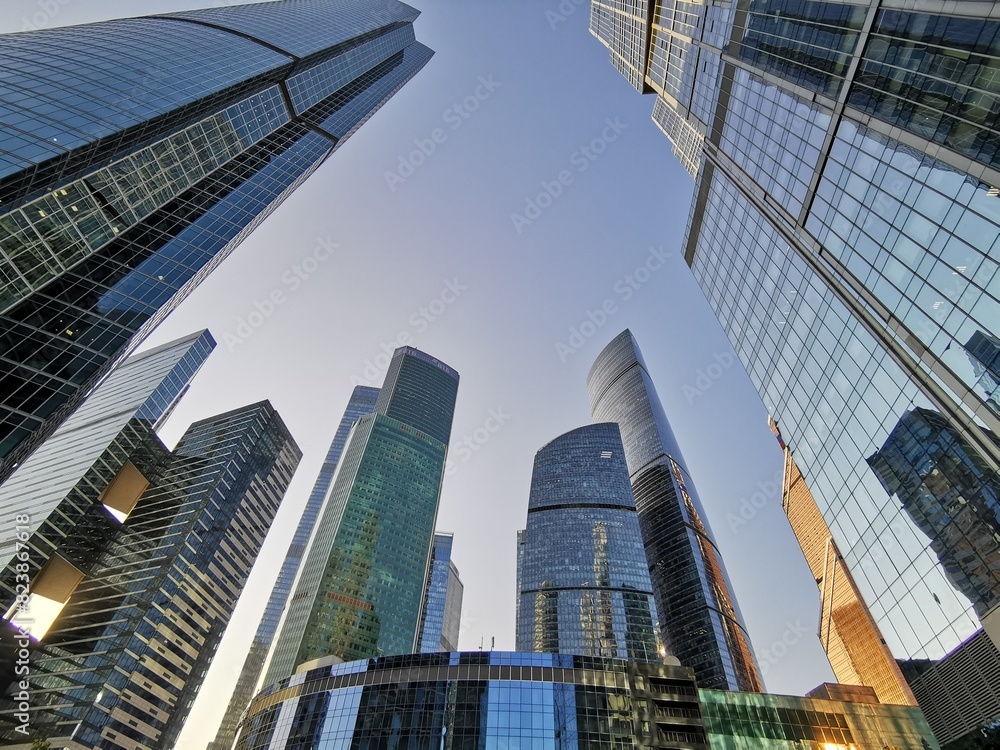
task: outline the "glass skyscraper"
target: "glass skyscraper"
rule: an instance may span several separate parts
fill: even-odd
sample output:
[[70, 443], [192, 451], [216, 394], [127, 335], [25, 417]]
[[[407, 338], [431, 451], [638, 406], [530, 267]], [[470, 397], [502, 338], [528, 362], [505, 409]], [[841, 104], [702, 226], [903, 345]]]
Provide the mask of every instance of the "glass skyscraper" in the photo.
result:
[[[2, 696], [0, 700], [0, 738], [11, 743], [39, 738], [76, 748], [172, 747], [198, 691], [301, 454], [275, 410], [265, 401], [192, 424], [173, 452], [167, 451], [144, 416], [132, 417], [32, 534], [0, 575], [5, 622], [0, 630]], [[28, 567], [29, 595], [23, 598], [22, 567]]]
[[535, 454], [525, 530], [518, 532], [518, 592], [516, 644], [517, 651], [612, 657], [645, 661], [661, 661], [656, 630], [657, 618], [652, 586], [619, 428], [617, 424], [595, 424], [573, 430], [549, 442]]
[[332, 481], [351, 428], [361, 416], [372, 413], [379, 393], [378, 389], [358, 385], [353, 392], [313, 487], [267, 603], [236, 685], [214, 741], [209, 746], [209, 750], [230, 750], [235, 739], [235, 733], [240, 717], [252, 698], [271, 646], [314, 526]]
[[419, 652], [424, 653], [448, 652], [457, 650], [461, 624], [461, 611], [464, 588], [457, 567], [452, 559], [453, 534], [437, 532], [434, 536], [434, 541], [426, 583], [421, 621]]
[[661, 639], [668, 652], [694, 671], [701, 688], [760, 691], [762, 687], [748, 637], [719, 552], [715, 544], [699, 498], [632, 333], [626, 330], [613, 339], [598, 356], [587, 378], [592, 417], [599, 422], [618, 422], [659, 619]]
[[414, 40], [415, 9], [394, 0], [284, 0], [1, 35], [0, 39], [0, 205], [0, 480], [68, 415], [94, 383], [140, 341], [266, 217], [336, 149], [427, 62], [432, 52]]
[[345, 660], [414, 652], [419, 646], [421, 611], [448, 444], [458, 388], [459, 374], [440, 360], [409, 346], [395, 351], [372, 414], [360, 417], [348, 438], [278, 638], [264, 682], [267, 686], [291, 675], [301, 664], [329, 656]]
[[475, 652], [394, 656], [314, 668], [271, 686], [255, 697], [241, 728], [237, 750], [301, 750], [332, 747], [384, 748], [394, 747], [472, 750], [531, 747], [543, 750], [788, 750], [795, 748], [893, 748], [897, 750], [940, 750], [919, 708], [862, 702], [697, 689], [690, 669], [670, 665], [583, 656], [497, 652]]

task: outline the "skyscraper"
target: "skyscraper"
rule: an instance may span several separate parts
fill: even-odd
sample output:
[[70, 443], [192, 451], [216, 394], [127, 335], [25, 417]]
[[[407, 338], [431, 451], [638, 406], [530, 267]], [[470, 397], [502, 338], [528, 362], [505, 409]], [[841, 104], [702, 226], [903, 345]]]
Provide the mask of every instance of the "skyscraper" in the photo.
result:
[[[266, 401], [194, 423], [171, 454], [142, 417], [132, 418], [29, 539], [25, 548], [31, 588], [26, 601], [18, 598], [19, 567], [12, 561], [0, 573], [5, 619], [0, 638], [3, 653], [3, 695], [0, 699], [0, 737], [9, 742], [39, 737], [74, 748], [172, 747], [221, 639], [250, 570], [301, 455], [277, 413]], [[24, 707], [19, 701], [23, 679], [29, 683]], [[17, 659], [25, 660], [27, 672], [17, 670]]]
[[977, 384], [988, 406], [1000, 415], [1000, 338], [985, 333], [977, 330], [964, 345], [977, 380]]
[[597, 422], [618, 422], [659, 618], [661, 638], [669, 653], [694, 670], [700, 687], [708, 688], [759, 691], [762, 686], [744, 624], [697, 493], [632, 333], [626, 330], [613, 339], [598, 356], [587, 379], [592, 415]]
[[299, 665], [328, 655], [346, 660], [417, 651], [422, 601], [459, 379], [458, 372], [439, 360], [409, 346], [396, 349], [372, 414], [359, 418], [349, 437], [288, 609], [264, 682], [267, 686], [292, 674]]
[[461, 624], [461, 611], [464, 588], [457, 567], [452, 559], [453, 534], [437, 532], [434, 536], [434, 541], [426, 583], [421, 621], [419, 652], [424, 653], [448, 652], [457, 650]]
[[916, 705], [916, 701], [904, 677], [886, 645], [830, 532], [789, 450], [785, 447], [785, 463], [782, 497], [782, 505], [820, 591], [820, 618], [818, 635], [838, 682], [849, 685], [864, 685], [872, 688], [881, 703]]
[[0, 36], [0, 68], [7, 72], [0, 95], [0, 376], [0, 480], [64, 419], [94, 383], [143, 338], [288, 195], [427, 62], [432, 52], [414, 41], [412, 23], [419, 12], [395, 0], [288, 0], [223, 7]]
[[379, 393], [378, 389], [359, 385], [354, 389], [307, 502], [269, 598], [227, 708], [214, 741], [209, 746], [209, 750], [230, 750], [235, 740], [235, 733], [240, 717], [252, 698], [289, 595], [317, 518], [334, 476], [351, 428], [361, 416], [372, 413]]
[[617, 424], [597, 424], [575, 429], [549, 442], [535, 454], [526, 528], [518, 533], [518, 594], [516, 650], [653, 661], [660, 661], [656, 630], [656, 607], [619, 428]]
[[[972, 601], [955, 586], [924, 533], [882, 485], [867, 463], [906, 413], [916, 408], [935, 411], [993, 473], [1000, 471], [1000, 448], [989, 435], [1000, 432], [1000, 415], [988, 403], [968, 345], [977, 350], [975, 333], [995, 337], [1000, 331], [1000, 202], [999, 91], [992, 73], [1000, 47], [1000, 24], [989, 3], [934, 3], [914, 7], [882, 2], [852, 4], [807, 0], [751, 0], [742, 6], [684, 3], [641, 3], [622, 14], [617, 0], [593, 0], [591, 29], [614, 53], [636, 48], [637, 88], [657, 93], [652, 114], [697, 182], [683, 253], [769, 411], [779, 419], [794, 457], [887, 643], [896, 658], [938, 660], [983, 627], [1000, 643], [1000, 609], [977, 613]], [[955, 524], [952, 533], [974, 545], [984, 530]]]

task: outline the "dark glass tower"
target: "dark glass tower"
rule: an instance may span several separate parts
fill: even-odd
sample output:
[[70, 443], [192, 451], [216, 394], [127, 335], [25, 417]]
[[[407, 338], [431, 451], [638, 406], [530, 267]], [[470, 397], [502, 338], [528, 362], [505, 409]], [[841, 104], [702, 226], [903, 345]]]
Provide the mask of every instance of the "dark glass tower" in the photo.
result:
[[328, 656], [346, 660], [415, 652], [419, 643], [421, 610], [448, 443], [458, 386], [458, 373], [444, 363], [414, 348], [396, 349], [372, 415], [361, 416], [350, 435], [280, 632], [264, 682], [266, 686], [291, 675], [301, 664]]
[[5, 71], [0, 100], [0, 479], [51, 432], [105, 372], [135, 346], [296, 187], [426, 63], [432, 52], [414, 41], [412, 23], [419, 12], [395, 0], [282, 0], [0, 36], [0, 69]]
[[243, 667], [214, 741], [209, 744], [209, 750], [230, 750], [233, 744], [239, 719], [249, 703], [261, 675], [280, 620], [314, 526], [334, 476], [350, 431], [359, 417], [373, 412], [379, 391], [375, 388], [359, 386], [354, 389], [307, 502], [269, 598]]
[[888, 492], [897, 497], [903, 509], [930, 541], [930, 546], [954, 586], [970, 600], [981, 616], [1000, 603], [1000, 474], [991, 470], [980, 454], [938, 412], [916, 407], [902, 417], [879, 451], [868, 458], [868, 462]]
[[535, 454], [526, 528], [518, 533], [518, 598], [516, 650], [631, 659], [642, 661], [661, 661], [656, 632], [656, 608], [619, 427], [614, 423], [584, 426], [552, 440]]
[[[77, 747], [128, 748], [173, 746], [216, 650], [301, 454], [276, 412], [266, 401], [194, 423], [171, 454], [158, 440], [147, 419], [132, 417], [24, 546], [31, 593], [22, 609], [16, 603], [18, 572], [13, 561], [0, 574], [6, 622], [0, 635], [3, 696], [0, 702], [0, 737], [8, 741], [25, 741], [17, 727], [28, 723], [30, 735]], [[27, 720], [18, 718], [20, 679], [29, 681]], [[27, 677], [16, 675], [22, 647], [30, 651]]]
[[668, 652], [694, 670], [699, 684], [706, 688], [759, 691], [762, 687], [746, 630], [697, 494], [638, 347], [628, 329], [612, 340], [597, 358], [587, 378], [592, 415], [596, 421], [619, 423], [659, 618], [661, 638]]
[[457, 567], [452, 559], [453, 535], [448, 533], [435, 533], [425, 590], [419, 649], [421, 653], [451, 652], [457, 649], [461, 624], [461, 609], [464, 590]]

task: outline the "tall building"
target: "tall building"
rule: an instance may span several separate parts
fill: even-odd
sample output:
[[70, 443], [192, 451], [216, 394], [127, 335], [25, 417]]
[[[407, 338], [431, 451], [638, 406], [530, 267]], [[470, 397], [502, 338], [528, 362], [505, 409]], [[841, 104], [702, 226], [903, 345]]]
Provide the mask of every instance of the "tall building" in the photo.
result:
[[785, 448], [785, 461], [782, 500], [782, 506], [820, 592], [820, 614], [818, 636], [837, 679], [842, 684], [872, 687], [880, 703], [915, 705], [916, 701], [908, 684], [889, 650], [860, 593], [852, 575], [789, 450]]
[[[33, 533], [55, 512], [79, 522], [91, 512], [88, 506], [71, 509], [63, 504], [73, 487], [82, 479], [130, 420], [138, 419], [154, 431], [165, 419], [216, 345], [209, 331], [202, 331], [130, 357], [111, 374], [34, 454], [29, 457], [6, 482], [0, 485], [0, 564], [5, 565], [15, 556], [19, 530]], [[18, 523], [18, 516], [27, 516], [27, 523]]]
[[354, 389], [303, 511], [254, 637], [236, 685], [214, 741], [209, 744], [209, 750], [230, 750], [233, 744], [237, 725], [255, 691], [271, 646], [314, 526], [334, 476], [350, 431], [359, 417], [373, 412], [379, 391], [375, 388], [359, 386]]
[[172, 453], [166, 449], [143, 417], [130, 418], [82, 478], [72, 486], [61, 503], [29, 537], [24, 552], [30, 595], [18, 598], [21, 563], [11, 562], [0, 573], [5, 622], [0, 634], [3, 697], [0, 701], [0, 738], [11, 743], [39, 737], [68, 748], [172, 748], [218, 645], [301, 454], [272, 405], [262, 402], [194, 423]]
[[256, 696], [242, 724], [236, 750], [292, 750], [327, 747], [442, 747], [451, 749], [542, 747], [576, 750], [650, 748], [657, 750], [785, 750], [798, 747], [940, 750], [920, 710], [909, 706], [698, 689], [691, 669], [661, 664], [559, 654], [477, 652], [395, 656], [317, 667], [284, 680]]
[[419, 12], [394, 0], [287, 0], [214, 8], [0, 36], [0, 66], [6, 73], [0, 97], [0, 304], [0, 480], [70, 413], [96, 381], [133, 348], [317, 167], [427, 62], [432, 52], [414, 41], [412, 23]]
[[[1000, 448], [989, 433], [1000, 434], [1000, 417], [980, 384], [976, 333], [1000, 335], [1000, 196], [1000, 91], [992, 74], [1000, 47], [1000, 24], [990, 3], [842, 3], [819, 0], [750, 0], [742, 5], [593, 0], [591, 29], [617, 58], [634, 49], [637, 89], [656, 93], [653, 115], [696, 180], [683, 254], [770, 412], [778, 418], [798, 465], [890, 650], [897, 659], [940, 659], [982, 627], [1000, 644], [1000, 609], [981, 613], [945, 568], [927, 536], [874, 475], [866, 460], [880, 449], [904, 414], [918, 408], [935, 411], [992, 472], [1000, 471]], [[974, 548], [984, 531], [942, 518]]]
[[410, 346], [395, 350], [372, 414], [360, 417], [350, 434], [272, 654], [264, 682], [267, 686], [291, 675], [298, 666], [326, 656], [346, 661], [383, 655], [411, 653], [419, 648], [420, 618], [445, 461], [459, 382], [458, 372], [439, 360]]
[[452, 558], [453, 534], [437, 532], [434, 537], [429, 569], [426, 581], [420, 631], [419, 652], [424, 653], [450, 652], [457, 650], [461, 626], [461, 611], [464, 588], [458, 569]]
[[651, 661], [661, 661], [656, 631], [657, 612], [619, 426], [606, 423], [577, 428], [549, 442], [535, 454], [525, 530], [518, 532], [518, 592], [516, 644], [517, 651], [569, 654]]
[[598, 422], [618, 422], [659, 619], [661, 640], [669, 653], [694, 670], [699, 685], [705, 688], [759, 691], [762, 687], [749, 639], [719, 552], [715, 544], [699, 498], [638, 347], [628, 329], [614, 338], [598, 356], [587, 378], [592, 417]]
[[977, 384], [988, 406], [1000, 415], [1000, 338], [985, 333], [977, 330], [964, 345], [977, 380]]

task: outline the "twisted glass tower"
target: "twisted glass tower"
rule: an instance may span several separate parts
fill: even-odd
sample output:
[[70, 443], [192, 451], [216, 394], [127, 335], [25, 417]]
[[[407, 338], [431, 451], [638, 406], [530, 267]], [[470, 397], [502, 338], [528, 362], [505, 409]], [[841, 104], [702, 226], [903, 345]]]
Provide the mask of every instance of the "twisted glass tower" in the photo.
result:
[[162, 320], [225, 257], [370, 116], [426, 63], [432, 52], [415, 41], [412, 24], [419, 12], [395, 0], [280, 0], [0, 36], [0, 287], [0, 480], [77, 406], [88, 389]]
[[360, 417], [354, 425], [335, 475], [264, 679], [265, 686], [289, 676], [302, 664], [327, 656], [348, 660], [414, 652], [418, 649], [425, 584], [459, 379], [458, 373], [442, 361], [409, 346], [396, 349], [372, 414]]
[[378, 389], [358, 385], [353, 392], [313, 487], [269, 598], [243, 667], [214, 741], [209, 746], [209, 750], [230, 750], [235, 740], [235, 733], [240, 717], [248, 705], [261, 674], [297, 573], [306, 551], [307, 545], [331, 483], [351, 429], [360, 416], [372, 413], [379, 393]]
[[616, 424], [594, 424], [568, 432], [540, 448], [534, 459], [526, 529], [518, 533], [518, 569], [517, 650], [651, 661], [660, 661], [656, 632], [656, 608], [619, 428]]
[[669, 653], [694, 670], [699, 684], [706, 688], [759, 691], [762, 687], [748, 637], [720, 555], [704, 516], [704, 511], [638, 347], [628, 329], [612, 340], [597, 358], [587, 378], [592, 414], [595, 420], [619, 424], [659, 619], [661, 638]]

